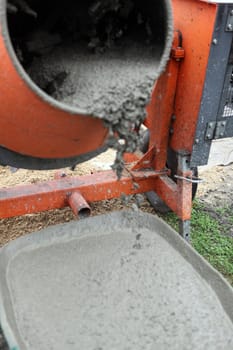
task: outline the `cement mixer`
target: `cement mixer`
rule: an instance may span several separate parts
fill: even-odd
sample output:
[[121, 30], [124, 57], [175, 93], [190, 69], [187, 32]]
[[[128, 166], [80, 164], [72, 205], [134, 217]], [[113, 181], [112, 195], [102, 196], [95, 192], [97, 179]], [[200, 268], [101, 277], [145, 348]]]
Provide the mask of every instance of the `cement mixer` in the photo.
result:
[[[72, 167], [97, 155], [111, 147], [116, 150], [116, 158], [111, 170], [78, 177], [58, 177], [52, 181], [0, 189], [0, 217], [5, 218], [69, 206], [79, 218], [89, 216], [92, 202], [141, 193], [151, 193], [159, 198], [179, 217], [181, 238], [168, 226], [155, 216], [138, 212], [123, 212], [91, 218], [51, 228], [14, 241], [0, 250], [0, 322], [9, 348], [17, 350], [74, 349], [231, 349], [233, 345], [233, 291], [229, 284], [194, 251], [189, 244], [192, 196], [200, 179], [194, 169], [207, 163], [211, 145], [214, 140], [233, 136], [232, 61], [233, 2], [205, 0], [125, 0], [52, 1], [48, 3], [37, 0], [0, 0], [0, 165], [31, 169], [56, 169]], [[146, 131], [147, 143], [143, 151], [140, 147], [142, 129]]]
[[[76, 165], [102, 152], [109, 147], [115, 148], [117, 152], [113, 173], [107, 175], [114, 186], [114, 190], [108, 189], [109, 195], [98, 190], [95, 199], [79, 188], [80, 195], [88, 202], [120, 196], [122, 192], [130, 195], [133, 186], [133, 193], [155, 190], [158, 184], [157, 193], [181, 219], [181, 225], [188, 236], [191, 207], [191, 185], [181, 180], [170, 184], [170, 166], [167, 162], [169, 150], [175, 151], [174, 160], [179, 152], [185, 153], [185, 161], [189, 162], [195, 130], [197, 114], [194, 121], [189, 120], [192, 133], [188, 143], [170, 147], [169, 143], [174, 117], [172, 107], [175, 95], [178, 70], [184, 57], [184, 49], [182, 45], [182, 35], [180, 30], [173, 31], [173, 13], [180, 4], [173, 9], [169, 1], [149, 2], [130, 1], [123, 3], [119, 1], [106, 2], [94, 1], [77, 3], [73, 0], [66, 4], [53, 2], [49, 5], [43, 5], [37, 1], [17, 1], [1, 2], [2, 23], [1, 28], [1, 107], [1, 142], [0, 163], [18, 168], [37, 169], [50, 169]], [[32, 204], [34, 209], [30, 208], [30, 199], [25, 197], [27, 204], [18, 203], [19, 209], [12, 203], [15, 209], [4, 204], [1, 217], [22, 215], [27, 206], [26, 213], [69, 205], [66, 188], [63, 197], [48, 205], [47, 199], [40, 201], [40, 208]], [[133, 160], [126, 168], [127, 156], [138, 149], [139, 139], [138, 134], [143, 123], [151, 132], [150, 148], [144, 158], [135, 155]], [[163, 105], [170, 109], [161, 111], [161, 104], [155, 103], [160, 110], [156, 111], [154, 98], [160, 98], [160, 89], [167, 83], [172, 84], [166, 88], [169, 100], [163, 95]], [[171, 170], [185, 177], [193, 174], [189, 165], [185, 170], [178, 169], [178, 162]], [[123, 172], [137, 170], [136, 186], [132, 185], [132, 174], [125, 183]], [[180, 192], [177, 187], [187, 188], [186, 205], [180, 205]], [[152, 169], [153, 177], [149, 176], [139, 172], [139, 169]], [[165, 73], [157, 80], [164, 70], [171, 54], [172, 58]], [[137, 184], [138, 175], [144, 179], [145, 185]], [[152, 121], [156, 123], [155, 128], [150, 125]], [[201, 74], [204, 80], [204, 66]], [[116, 182], [115, 171], [118, 179], [123, 180]], [[174, 68], [175, 74], [168, 71]], [[104, 173], [101, 182], [105, 183]], [[212, 36], [212, 27], [208, 35]], [[214, 10], [213, 4], [209, 9]]]

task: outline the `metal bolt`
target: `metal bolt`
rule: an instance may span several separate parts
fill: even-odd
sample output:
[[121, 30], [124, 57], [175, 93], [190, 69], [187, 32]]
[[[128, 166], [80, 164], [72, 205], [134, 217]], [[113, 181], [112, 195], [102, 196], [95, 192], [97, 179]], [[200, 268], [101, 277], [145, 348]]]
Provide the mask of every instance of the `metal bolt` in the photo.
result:
[[231, 10], [230, 13], [231, 16], [233, 16], [233, 10]]
[[195, 144], [199, 144], [200, 140], [199, 139], [195, 139]]
[[227, 124], [224, 122], [222, 122], [221, 125], [224, 126]]
[[174, 129], [172, 128], [170, 128], [170, 133], [171, 135], [174, 134]]
[[211, 134], [207, 134], [207, 139], [211, 139]]
[[175, 121], [176, 120], [176, 116], [174, 115], [172, 115], [172, 121]]
[[232, 23], [231, 25], [230, 22], [227, 26], [227, 28], [230, 32], [233, 28]]
[[220, 134], [220, 137], [223, 137], [224, 135], [224, 133], [222, 131]]
[[216, 45], [218, 44], [218, 41], [215, 37], [212, 42], [215, 46]]

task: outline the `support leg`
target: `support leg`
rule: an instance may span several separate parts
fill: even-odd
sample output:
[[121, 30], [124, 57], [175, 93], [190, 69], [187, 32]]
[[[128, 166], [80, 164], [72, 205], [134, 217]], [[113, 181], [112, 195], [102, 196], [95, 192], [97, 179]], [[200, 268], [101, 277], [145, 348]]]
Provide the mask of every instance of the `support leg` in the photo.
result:
[[179, 219], [179, 234], [188, 242], [190, 242], [190, 235], [191, 227], [190, 220], [183, 220]]

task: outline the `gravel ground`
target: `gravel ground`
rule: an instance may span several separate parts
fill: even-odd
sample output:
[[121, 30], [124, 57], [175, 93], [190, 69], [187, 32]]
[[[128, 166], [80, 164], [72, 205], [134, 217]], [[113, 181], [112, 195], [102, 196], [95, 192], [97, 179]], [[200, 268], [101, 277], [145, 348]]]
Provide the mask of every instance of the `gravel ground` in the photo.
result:
[[233, 207], [233, 163], [223, 166], [209, 167], [211, 168], [205, 167], [201, 167], [199, 170], [200, 175], [205, 181], [199, 185], [198, 190], [197, 196], [205, 205], [210, 207], [214, 209], [221, 207]]

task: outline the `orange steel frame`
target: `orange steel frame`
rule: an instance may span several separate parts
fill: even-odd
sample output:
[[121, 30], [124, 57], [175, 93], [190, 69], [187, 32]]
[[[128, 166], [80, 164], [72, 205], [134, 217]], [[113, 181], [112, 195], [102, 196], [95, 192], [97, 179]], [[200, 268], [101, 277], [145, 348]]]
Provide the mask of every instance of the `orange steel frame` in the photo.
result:
[[[190, 220], [192, 204], [192, 184], [184, 179], [193, 175], [190, 169], [178, 165], [177, 174], [181, 177], [176, 183], [169, 177], [170, 171], [166, 167], [168, 146], [187, 161], [192, 151], [210, 49], [217, 10], [217, 5], [195, 0], [173, 0], [174, 24], [174, 39], [170, 59], [165, 72], [158, 80], [154, 89], [145, 122], [150, 131], [149, 151], [144, 155], [126, 155], [126, 160], [125, 170], [121, 179], [117, 179], [116, 174], [112, 171], [106, 171], [87, 176], [75, 177], [66, 177], [43, 183], [0, 189], [0, 217], [4, 218], [68, 206], [70, 195], [77, 192], [83, 196], [87, 202], [94, 202], [119, 197], [123, 194], [131, 194], [142, 193], [153, 190], [178, 216], [183, 223]], [[82, 145], [85, 145], [85, 153], [88, 148], [84, 139], [85, 132], [79, 130], [93, 130], [93, 134], [88, 136], [90, 150], [103, 142], [106, 137], [106, 130], [97, 119], [69, 114], [47, 105], [35, 94], [29, 90], [16, 72], [4, 47], [3, 40], [0, 35], [1, 65], [4, 65], [6, 81], [2, 80], [0, 90], [5, 96], [5, 105], [0, 107], [7, 111], [6, 116], [0, 123], [0, 141], [8, 148], [16, 151], [20, 149], [26, 155], [30, 144], [30, 155], [44, 157], [63, 157], [70, 156], [78, 149], [83, 152]], [[7, 85], [7, 73], [11, 76], [14, 83], [14, 89]], [[27, 125], [36, 124], [36, 133], [29, 133]], [[22, 89], [23, 102], [20, 93], [15, 95], [15, 89]], [[29, 99], [31, 100], [30, 111], [24, 102]], [[13, 105], [18, 105], [17, 116]]]

